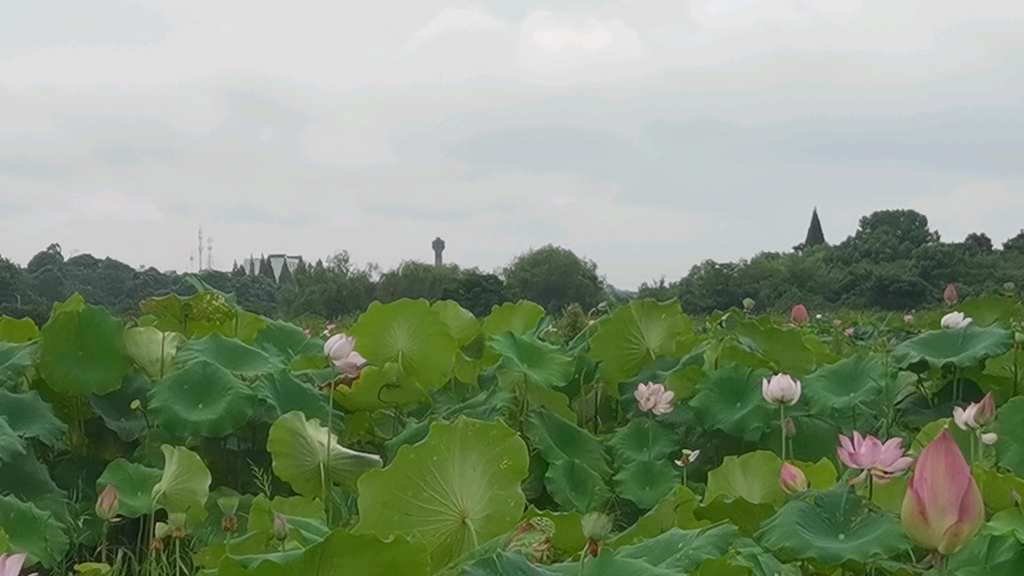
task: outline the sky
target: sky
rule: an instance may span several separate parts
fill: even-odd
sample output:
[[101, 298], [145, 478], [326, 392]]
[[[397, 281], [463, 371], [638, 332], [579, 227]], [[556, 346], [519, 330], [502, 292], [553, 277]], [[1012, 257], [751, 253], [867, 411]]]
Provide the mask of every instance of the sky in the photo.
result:
[[565, 0], [313, 2], [54, 0], [14, 3], [0, 20], [0, 255], [22, 264], [55, 241], [69, 254], [86, 253], [166, 270], [194, 269], [199, 227], [213, 240], [212, 267], [224, 269], [252, 254], [287, 253], [313, 260], [347, 249], [355, 261], [390, 268], [405, 260], [432, 261], [431, 240], [446, 240], [445, 261], [491, 271], [523, 252], [552, 242], [593, 260], [610, 283], [626, 290], [662, 277], [674, 281], [702, 260], [726, 261], [791, 248], [805, 237], [812, 208], [818, 208], [827, 241], [838, 242], [854, 232], [860, 217], [878, 209], [911, 208], [923, 212], [945, 240], [958, 241], [971, 232], [986, 232], [998, 245], [1024, 226], [1024, 3], [1016, 0], [610, 0], [585, 3]]

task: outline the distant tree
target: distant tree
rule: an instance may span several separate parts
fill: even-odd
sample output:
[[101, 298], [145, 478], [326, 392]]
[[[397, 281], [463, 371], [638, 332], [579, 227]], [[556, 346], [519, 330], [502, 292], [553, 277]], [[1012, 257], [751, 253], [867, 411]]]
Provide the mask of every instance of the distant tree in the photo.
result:
[[456, 265], [443, 265], [439, 267], [415, 261], [405, 261], [397, 267], [382, 274], [377, 283], [376, 297], [384, 303], [404, 298], [424, 298], [431, 301], [446, 299], [457, 299], [461, 272]]
[[1020, 229], [1022, 230], [1016, 235], [1010, 238], [1002, 244], [1003, 250], [1010, 251], [1024, 252], [1024, 229]]
[[458, 286], [458, 293], [455, 299], [458, 303], [478, 317], [483, 317], [489, 314], [494, 306], [510, 301], [512, 297], [507, 287], [500, 277], [494, 274], [482, 272], [476, 269], [462, 271]]
[[992, 252], [993, 248], [993, 244], [990, 238], [985, 233], [970, 233], [965, 238], [963, 245], [966, 249], [984, 253]]
[[938, 232], [929, 230], [927, 216], [912, 210], [882, 210], [861, 218], [857, 232], [841, 244], [836, 254], [839, 262], [849, 265], [857, 261], [865, 261], [877, 263], [891, 262], [903, 259], [910, 259], [914, 251], [924, 245], [939, 242], [940, 238]]
[[597, 272], [597, 265], [592, 261], [580, 258], [569, 249], [547, 245], [538, 249], [526, 252], [516, 257], [504, 271], [505, 282], [514, 297], [533, 301], [544, 307], [549, 313], [560, 314], [570, 303], [577, 303], [587, 310], [597, 305], [604, 298], [604, 282]]
[[31, 259], [26, 267], [26, 271], [30, 274], [35, 274], [41, 270], [48, 267], [58, 267], [65, 263], [60, 244], [54, 243], [48, 246], [45, 250], [38, 253]]
[[275, 280], [273, 269], [269, 261], [265, 256], [261, 255], [257, 275], [268, 279], [272, 281], [276, 281]]

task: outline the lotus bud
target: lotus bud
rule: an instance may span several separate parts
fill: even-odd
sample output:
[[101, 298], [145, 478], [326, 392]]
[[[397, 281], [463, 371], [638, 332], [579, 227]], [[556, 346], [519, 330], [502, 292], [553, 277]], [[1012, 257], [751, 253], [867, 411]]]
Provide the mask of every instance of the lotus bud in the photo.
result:
[[1015, 292], [1015, 283], [1011, 282], [1007, 282], [1002, 285], [1005, 292], [1011, 295]]
[[780, 485], [787, 494], [793, 494], [805, 491], [809, 488], [808, 482], [804, 473], [797, 467], [787, 462], [783, 462], [780, 474]]
[[592, 512], [582, 516], [582, 531], [586, 538], [598, 541], [605, 540], [611, 533], [613, 525], [612, 518], [602, 513], [596, 512]]
[[134, 399], [130, 404], [130, 409], [134, 411], [138, 411], [141, 410], [142, 404], [141, 406], [141, 401], [138, 399]]
[[113, 520], [119, 513], [119, 500], [116, 488], [112, 485], [107, 485], [98, 498], [95, 507], [96, 516], [107, 522]]
[[809, 323], [809, 315], [806, 307], [802, 304], [796, 304], [791, 311], [791, 322], [795, 325], [803, 325]]
[[783, 429], [786, 437], [790, 438], [794, 438], [796, 434], [795, 424], [792, 418], [787, 417], [783, 425]]
[[915, 469], [909, 481], [901, 510], [901, 521], [908, 536], [922, 546], [946, 555], [956, 552], [978, 532], [985, 519], [984, 506], [979, 488], [971, 474], [970, 468], [948, 429], [943, 429], [935, 439], [922, 450]]
[[998, 440], [998, 435], [995, 433], [983, 433], [980, 438], [982, 443], [988, 446], [994, 445]]
[[950, 306], [954, 305], [958, 300], [958, 296], [956, 288], [953, 284], [948, 284], [944, 290], [943, 295], [943, 299], [946, 304]]
[[793, 406], [799, 399], [801, 395], [801, 383], [790, 376], [786, 374], [777, 374], [768, 379], [763, 379], [762, 384], [762, 393], [765, 400], [770, 404], [777, 406]]
[[974, 415], [974, 422], [980, 427], [984, 427], [994, 422], [996, 415], [996, 407], [994, 397], [990, 391], [977, 405]]
[[908, 314], [904, 315], [903, 319], [906, 324], [912, 324], [914, 320], [914, 316], [911, 314]]
[[273, 522], [273, 530], [275, 538], [280, 541], [287, 540], [289, 527], [286, 518], [280, 514], [275, 514]]
[[229, 497], [222, 497], [217, 499], [217, 504], [224, 516], [233, 516], [237, 511], [239, 503], [239, 498], [234, 496]]
[[755, 301], [749, 297], [743, 299], [742, 303], [745, 311], [752, 311], [755, 305]]
[[366, 360], [359, 353], [355, 351], [356, 339], [345, 334], [341, 333], [335, 335], [328, 339], [324, 346], [324, 353], [335, 365], [342, 373], [353, 378], [357, 378], [361, 369], [366, 363]]

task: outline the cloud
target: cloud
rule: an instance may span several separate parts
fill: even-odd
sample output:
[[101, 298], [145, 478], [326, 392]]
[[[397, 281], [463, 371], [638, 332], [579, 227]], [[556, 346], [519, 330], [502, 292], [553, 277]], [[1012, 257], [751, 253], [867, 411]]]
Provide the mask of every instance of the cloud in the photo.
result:
[[160, 222], [163, 218], [158, 206], [151, 199], [131, 195], [115, 190], [104, 190], [100, 191], [71, 194], [69, 204], [80, 214], [89, 219], [113, 219], [118, 221], [135, 223], [144, 222]]
[[550, 72], [603, 63], [634, 61], [645, 55], [639, 34], [617, 19], [602, 20], [565, 13], [554, 13], [543, 11], [535, 11], [520, 25], [520, 41], [515, 61], [522, 67], [534, 71]]
[[460, 9], [449, 7], [443, 10], [432, 20], [412, 34], [406, 45], [406, 50], [411, 52], [423, 44], [435, 38], [452, 32], [461, 31], [500, 30], [507, 28], [506, 24], [475, 8]]
[[822, 21], [833, 22], [841, 22], [854, 19], [862, 15], [863, 8], [863, 0], [694, 0], [691, 4], [691, 18], [702, 28], [724, 31], [743, 30], [765, 25], [777, 25], [803, 27]]
[[939, 229], [947, 240], [957, 240], [969, 233], [994, 229], [992, 224], [1008, 224], [999, 228], [1012, 230], [1024, 212], [1024, 194], [1019, 190], [1014, 190], [1002, 183], [989, 181], [978, 181], [960, 186], [949, 192], [921, 197], [912, 203], [913, 208], [928, 216], [930, 226]]
[[249, 206], [238, 206], [230, 208], [217, 210], [212, 215], [212, 221], [220, 223], [224, 223], [277, 226], [288, 228], [300, 228], [313, 222], [313, 218], [303, 214], [283, 215], [274, 214]]

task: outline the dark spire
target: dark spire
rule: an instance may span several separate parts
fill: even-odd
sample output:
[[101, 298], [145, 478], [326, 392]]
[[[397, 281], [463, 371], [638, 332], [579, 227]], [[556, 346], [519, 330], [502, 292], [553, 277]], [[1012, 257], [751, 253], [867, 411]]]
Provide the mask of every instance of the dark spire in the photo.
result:
[[815, 206], [812, 215], [806, 238], [802, 246], [804, 248], [808, 248], [814, 246], [826, 244], [818, 214]]

